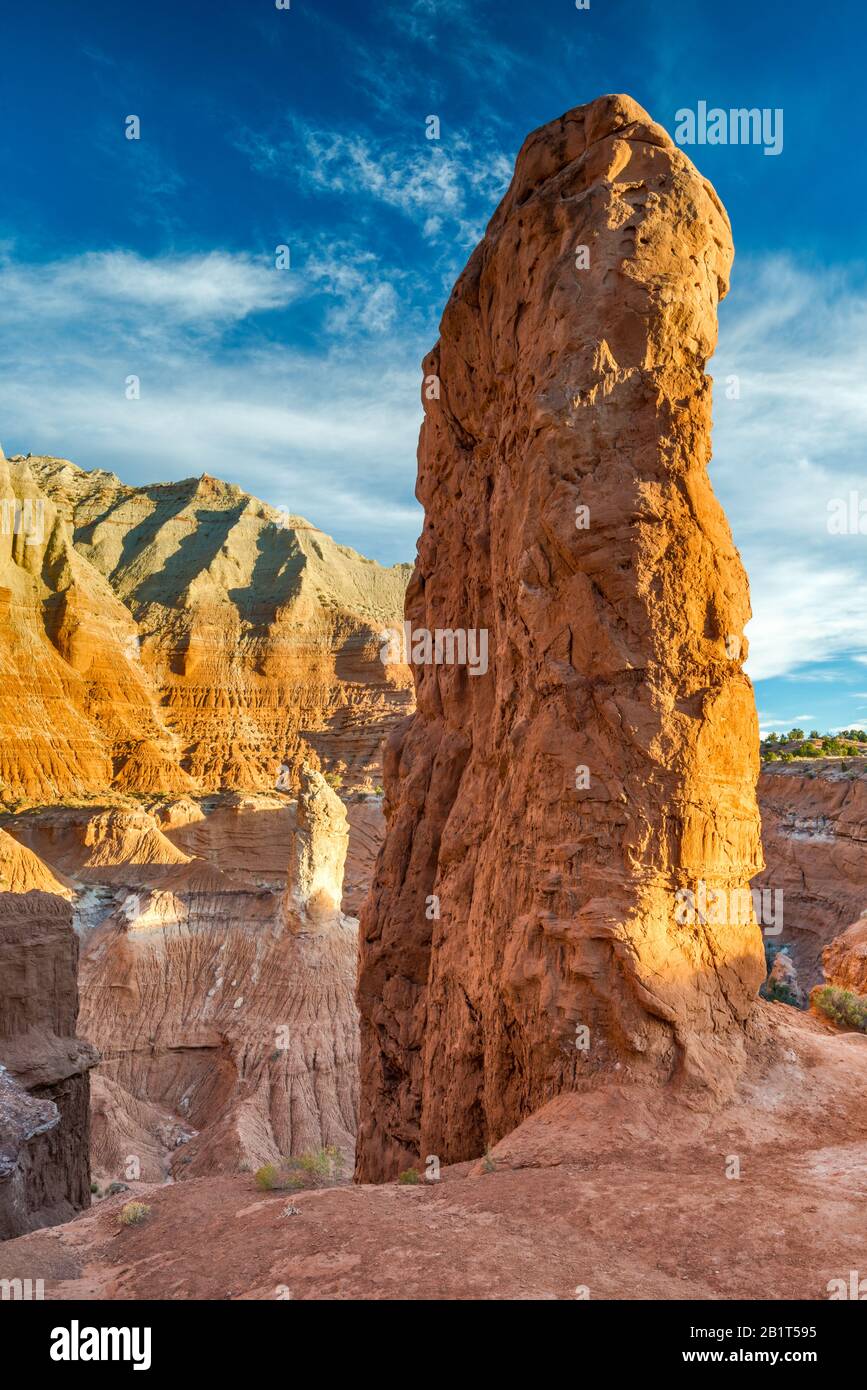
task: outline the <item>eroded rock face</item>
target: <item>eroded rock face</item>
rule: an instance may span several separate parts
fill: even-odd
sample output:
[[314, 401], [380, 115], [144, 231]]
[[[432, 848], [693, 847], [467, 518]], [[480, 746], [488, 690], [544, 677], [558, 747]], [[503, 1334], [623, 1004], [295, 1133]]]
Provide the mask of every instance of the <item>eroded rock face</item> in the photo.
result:
[[288, 919], [297, 919], [298, 930], [315, 924], [327, 929], [339, 916], [343, 891], [344, 869], [349, 843], [349, 821], [343, 803], [319, 772], [305, 764], [300, 771], [301, 790], [299, 795], [295, 836], [288, 881], [286, 905]]
[[830, 943], [823, 951], [823, 968], [828, 983], [867, 998], [867, 913]]
[[743, 1058], [743, 1031], [764, 972], [761, 936], [754, 921], [708, 924], [689, 911], [686, 890], [743, 890], [762, 863], [755, 792], [758, 738], [752, 688], [742, 670], [748, 587], [726, 520], [709, 484], [711, 384], [703, 369], [717, 339], [717, 303], [727, 288], [732, 249], [728, 220], [713, 190], [661, 128], [627, 97], [605, 97], [533, 132], [520, 151], [512, 184], [453, 291], [424, 372], [440, 389], [426, 392], [416, 491], [427, 513], [405, 610], [413, 629], [487, 631], [490, 666], [484, 676], [447, 662], [415, 667], [418, 712], [390, 739], [385, 762], [387, 837], [361, 924], [362, 1093], [358, 1175], [378, 1181], [431, 1152], [451, 1162], [478, 1155], [558, 1091], [635, 1078], [675, 1082], [707, 1102], [729, 1094]]
[[89, 1130], [89, 1070], [98, 1059], [92, 1048], [76, 1036], [78, 942], [72, 927], [72, 906], [60, 893], [22, 886], [34, 877], [50, 882], [51, 874], [21, 847], [4, 845], [0, 866], [0, 1239], [66, 1220], [90, 1203]]
[[409, 672], [378, 661], [381, 626], [399, 619], [409, 566], [383, 568], [335, 542], [301, 518], [287, 515], [208, 475], [178, 483], [133, 489], [104, 471], [85, 472], [66, 460], [42, 457], [5, 459], [0, 452], [0, 653], [4, 697], [0, 710], [0, 801], [55, 802], [110, 790], [166, 796], [230, 788], [249, 792], [292, 787], [311, 743], [325, 767], [344, 765], [347, 788], [378, 776], [380, 740], [409, 708]]
[[782, 896], [782, 929], [769, 939], [787, 946], [806, 990], [823, 982], [823, 952], [867, 911], [867, 766], [864, 759], [813, 759], [787, 763], [771, 763], [763, 767], [758, 788], [766, 866], [754, 885]]
[[[100, 1178], [151, 1181], [257, 1168], [280, 1157], [336, 1145], [351, 1165], [357, 1115], [358, 1027], [354, 998], [358, 921], [341, 913], [341, 883], [348, 836], [346, 813], [339, 798], [316, 770], [303, 766], [297, 815], [274, 797], [250, 798], [207, 814], [189, 801], [164, 808], [159, 831], [155, 816], [140, 816], [139, 838], [132, 836], [125, 816], [110, 843], [120, 848], [146, 844], [155, 862], [142, 866], [143, 849], [131, 863], [99, 864], [95, 846], [87, 873], [115, 885], [119, 900], [116, 911], [86, 936], [81, 968], [83, 1025], [104, 1054], [94, 1094], [94, 1167]], [[266, 850], [278, 837], [290, 846], [289, 887], [285, 857], [278, 882]], [[32, 828], [30, 840], [43, 844], [48, 837]]]
[[766, 991], [769, 997], [776, 997], [799, 1008], [805, 1008], [807, 1004], [807, 995], [801, 986], [796, 967], [787, 950], [781, 950], [774, 958], [766, 983]]

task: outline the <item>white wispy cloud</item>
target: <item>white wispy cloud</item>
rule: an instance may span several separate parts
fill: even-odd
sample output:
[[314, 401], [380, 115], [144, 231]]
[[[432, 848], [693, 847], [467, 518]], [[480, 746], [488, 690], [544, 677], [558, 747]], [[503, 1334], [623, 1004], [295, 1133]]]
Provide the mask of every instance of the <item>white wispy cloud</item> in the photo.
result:
[[300, 179], [309, 189], [359, 200], [368, 199], [392, 209], [415, 223], [429, 240], [438, 240], [448, 223], [457, 242], [464, 246], [474, 243], [510, 180], [513, 162], [486, 138], [471, 140], [465, 132], [441, 126], [439, 139], [427, 139], [422, 118], [399, 149], [371, 136], [328, 129], [294, 119], [291, 137], [274, 140], [260, 133], [245, 132], [238, 141], [257, 171]]
[[151, 260], [129, 251], [105, 251], [44, 263], [17, 263], [8, 255], [0, 261], [0, 324], [9, 327], [29, 323], [68, 323], [108, 315], [116, 322], [144, 316], [151, 323], [155, 314], [179, 323], [221, 326], [229, 321], [243, 319], [255, 312], [284, 306], [299, 292], [299, 281], [287, 272], [277, 270], [274, 261], [256, 260], [249, 256], [215, 251], [201, 255], [170, 255]]
[[781, 258], [736, 267], [731, 297], [722, 307], [720, 345], [710, 368], [715, 381], [713, 482], [728, 515], [750, 579], [754, 617], [748, 631], [750, 646], [749, 670], [754, 679], [805, 671], [812, 665], [867, 649], [867, 545], [863, 536], [828, 533], [829, 504], [856, 488], [867, 498], [867, 391], [867, 290], [838, 272], [809, 271]]
[[395, 323], [400, 305], [398, 286], [410, 278], [394, 268], [385, 275], [373, 253], [348, 243], [316, 248], [304, 263], [304, 274], [316, 289], [329, 297], [328, 326], [333, 333], [346, 334], [362, 329], [375, 334], [385, 333]]
[[[235, 480], [250, 491], [309, 519], [360, 550], [390, 561], [412, 556], [421, 515], [413, 499], [421, 359], [430, 335], [410, 303], [417, 290], [411, 268], [383, 266], [369, 248], [352, 241], [319, 240], [284, 273], [267, 259], [223, 251], [147, 259], [116, 249], [39, 265], [15, 261], [8, 250], [0, 264], [0, 438], [8, 449], [62, 454], [87, 467], [106, 467], [141, 483], [208, 471]], [[827, 503], [852, 488], [866, 489], [867, 406], [861, 385], [867, 366], [867, 297], [840, 278], [772, 262], [740, 269], [723, 316], [720, 347], [711, 368], [715, 379], [714, 485], [725, 507], [751, 581], [750, 672], [754, 678], [830, 679], [820, 665], [846, 655], [867, 666], [867, 539], [828, 534]], [[318, 327], [308, 351], [288, 348], [292, 314], [319, 305]], [[126, 401], [123, 383], [128, 372], [141, 376], [141, 400]], [[739, 377], [740, 399], [726, 399], [726, 377]], [[412, 215], [442, 216], [430, 205]], [[407, 208], [423, 204], [410, 191]]]
[[439, 40], [442, 26], [464, 26], [470, 9], [464, 0], [409, 0], [395, 12], [395, 24], [414, 40], [433, 47]]

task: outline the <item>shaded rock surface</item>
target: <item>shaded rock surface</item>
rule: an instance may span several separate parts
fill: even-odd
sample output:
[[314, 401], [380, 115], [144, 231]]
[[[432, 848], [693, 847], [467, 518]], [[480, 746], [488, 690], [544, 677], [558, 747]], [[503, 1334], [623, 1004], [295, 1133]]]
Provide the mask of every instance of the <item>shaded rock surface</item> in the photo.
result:
[[[489, 670], [475, 676], [458, 663], [415, 666], [417, 712], [389, 739], [385, 767], [387, 836], [363, 918], [359, 991], [363, 1041], [358, 1176], [381, 1181], [428, 1152], [450, 1162], [475, 1157], [556, 1093], [614, 1079], [671, 1079], [707, 1101], [729, 1095], [743, 1061], [743, 1033], [765, 967], [756, 923], [679, 921], [677, 892], [701, 881], [725, 891], [742, 890], [762, 863], [755, 792], [758, 736], [752, 689], [742, 669], [748, 584], [709, 480], [711, 383], [703, 370], [717, 340], [717, 304], [727, 288], [732, 249], [728, 220], [713, 190], [666, 134], [628, 97], [606, 97], [570, 112], [527, 137], [508, 191], [452, 293], [424, 373], [440, 382], [439, 399], [426, 399], [416, 486], [426, 516], [404, 614], [416, 629], [488, 632]], [[589, 1029], [589, 1048], [575, 1047], [580, 1028]]]
[[[754, 887], [782, 894], [783, 930], [769, 939], [788, 947], [802, 983], [807, 990], [823, 981], [823, 953], [867, 912], [867, 758], [829, 759], [764, 764], [758, 785], [766, 866], [754, 881]], [[825, 968], [841, 969], [843, 951], [832, 950]]]
[[72, 927], [72, 908], [66, 897], [41, 887], [27, 888], [28, 881], [50, 882], [50, 874], [13, 841], [13, 850], [3, 844], [0, 859], [0, 1239], [42, 1226], [64, 1221], [90, 1203], [89, 1136], [89, 1070], [97, 1060], [95, 1050], [76, 1036], [78, 941]]
[[823, 970], [828, 983], [867, 999], [867, 913], [831, 942], [823, 951]]
[[[214, 827], [189, 804], [164, 808], [161, 831], [152, 816], [151, 850], [167, 844], [178, 861], [150, 866], [121, 859], [114, 869], [120, 902], [86, 937], [81, 968], [83, 1025], [103, 1053], [94, 1104], [94, 1168], [103, 1179], [180, 1177], [258, 1167], [277, 1158], [334, 1145], [352, 1162], [357, 1108], [357, 1017], [354, 999], [358, 923], [341, 912], [340, 898], [349, 827], [343, 804], [318, 771], [303, 766], [297, 819], [277, 798], [245, 798], [247, 814], [236, 814], [232, 833], [232, 807], [218, 808]], [[256, 846], [267, 851], [276, 822], [292, 857], [277, 875], [266, 855], [257, 865]], [[244, 845], [245, 873], [224, 853], [227, 840], [239, 854]], [[265, 823], [251, 832], [240, 828], [258, 816]], [[208, 859], [190, 853], [194, 846], [213, 855]]]
[[807, 1006], [807, 995], [801, 986], [796, 967], [786, 948], [776, 954], [769, 972], [766, 987], [771, 998], [775, 994], [780, 995], [789, 1003], [802, 1009]]

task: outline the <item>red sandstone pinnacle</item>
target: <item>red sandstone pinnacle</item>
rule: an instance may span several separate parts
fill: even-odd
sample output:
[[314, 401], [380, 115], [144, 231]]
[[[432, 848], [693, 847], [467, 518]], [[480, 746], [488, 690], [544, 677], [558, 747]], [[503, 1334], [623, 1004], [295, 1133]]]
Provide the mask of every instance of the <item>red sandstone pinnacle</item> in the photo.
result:
[[749, 607], [746, 576], [705, 470], [710, 456], [711, 384], [703, 369], [717, 338], [717, 303], [726, 291], [733, 252], [729, 223], [715, 192], [661, 128], [628, 96], [607, 96], [569, 112], [527, 137], [510, 187], [451, 295], [436, 346], [424, 362], [426, 417], [419, 442], [417, 494], [427, 513], [405, 611], [414, 628], [487, 630], [489, 669], [477, 677], [456, 662], [415, 666], [418, 711], [392, 736], [386, 753], [387, 835], [363, 915], [359, 994], [363, 1030], [358, 1177], [381, 1181], [430, 1153], [449, 1163], [478, 1155], [556, 1093], [614, 1081], [670, 1082], [693, 1104], [719, 1102], [729, 1094], [743, 1062], [745, 1028], [764, 969], [760, 931], [750, 916], [718, 924], [678, 910], [684, 888], [743, 890], [762, 864], [755, 790], [758, 742], [753, 692], [742, 667]]

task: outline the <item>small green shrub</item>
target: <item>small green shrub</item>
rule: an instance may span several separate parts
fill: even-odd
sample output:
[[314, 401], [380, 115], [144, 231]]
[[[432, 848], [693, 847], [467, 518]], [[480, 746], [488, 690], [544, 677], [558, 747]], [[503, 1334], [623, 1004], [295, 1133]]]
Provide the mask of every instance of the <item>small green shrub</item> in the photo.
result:
[[119, 1214], [119, 1221], [122, 1226], [126, 1226], [142, 1224], [150, 1214], [152, 1208], [148, 1205], [134, 1200], [124, 1205]]
[[342, 1153], [336, 1146], [330, 1145], [323, 1148], [287, 1157], [277, 1164], [269, 1163], [258, 1170], [255, 1175], [256, 1184], [264, 1191], [297, 1190], [305, 1188], [327, 1186], [340, 1180], [343, 1174], [344, 1160]]
[[286, 1166], [291, 1170], [300, 1170], [305, 1174], [314, 1178], [330, 1178], [340, 1176], [343, 1166], [343, 1157], [339, 1149], [332, 1144], [321, 1149], [307, 1152], [301, 1155], [291, 1157], [286, 1160]]
[[822, 1013], [834, 1023], [867, 1033], [867, 998], [858, 995], [853, 992], [829, 985], [815, 988], [811, 995], [811, 1003]]
[[770, 1002], [777, 1002], [799, 1008], [803, 1006], [788, 984], [782, 982], [766, 980], [760, 988], [759, 995]]
[[420, 1183], [420, 1176], [418, 1172], [415, 1168], [409, 1168], [399, 1174], [398, 1183], [406, 1185], [414, 1185]]

